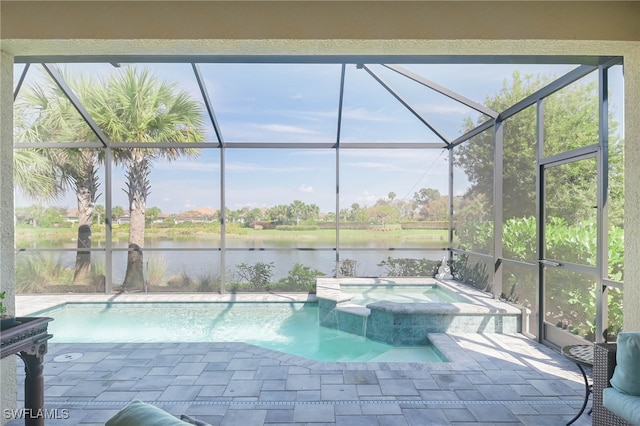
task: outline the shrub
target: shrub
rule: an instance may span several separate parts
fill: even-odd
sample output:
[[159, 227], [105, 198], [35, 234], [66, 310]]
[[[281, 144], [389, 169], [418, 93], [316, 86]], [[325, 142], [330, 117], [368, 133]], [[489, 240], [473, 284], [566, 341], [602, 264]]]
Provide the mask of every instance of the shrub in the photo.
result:
[[167, 269], [167, 262], [164, 255], [153, 254], [148, 257], [146, 263], [146, 284], [150, 286], [157, 286], [162, 285], [165, 281], [165, 276]]
[[221, 280], [219, 274], [214, 272], [210, 272], [198, 276], [195, 281], [195, 290], [199, 292], [220, 292], [221, 288]]
[[18, 255], [16, 261], [16, 291], [19, 293], [36, 293], [43, 292], [48, 284], [66, 284], [71, 282], [73, 277], [74, 271], [70, 268], [65, 268], [59, 255], [55, 255], [50, 253], [37, 253], [30, 255]]
[[356, 276], [358, 263], [357, 260], [351, 259], [343, 259], [339, 261], [338, 271], [334, 271], [334, 276], [341, 277], [352, 277]]
[[243, 292], [249, 292], [251, 291], [250, 284], [247, 282], [229, 282], [226, 287], [226, 290], [232, 293]]
[[275, 229], [281, 231], [314, 231], [319, 229], [318, 226], [314, 225], [279, 225], [275, 227]]
[[480, 290], [490, 292], [492, 289], [492, 284], [489, 279], [490, 276], [488, 271], [487, 262], [481, 261], [475, 262], [471, 262], [467, 254], [462, 254], [457, 257], [457, 259], [450, 264], [452, 273], [456, 279]]
[[267, 263], [259, 262], [253, 265], [249, 265], [242, 263], [236, 265], [235, 277], [241, 282], [248, 282], [250, 291], [266, 291], [270, 290], [271, 279], [273, 274], [274, 262]]
[[[449, 221], [415, 221], [413, 222], [403, 222], [401, 225], [402, 229], [408, 230], [415, 229], [440, 230], [449, 230]], [[456, 224], [454, 221], [453, 227], [456, 228]]]
[[170, 277], [167, 283], [169, 287], [183, 289], [191, 287], [194, 284], [192, 279], [184, 269], [177, 274]]
[[[579, 335], [590, 337], [595, 333], [596, 300], [593, 277], [564, 270], [558, 270], [552, 274], [547, 274], [547, 287], [545, 295], [547, 302], [547, 319]], [[579, 225], [570, 225], [562, 218], [550, 218], [546, 225], [546, 257], [583, 265], [595, 265], [597, 250], [597, 226], [595, 220], [583, 220]], [[534, 217], [506, 219], [503, 228], [503, 257], [533, 264], [536, 260], [536, 221]], [[537, 282], [537, 270], [519, 272], [518, 276], [506, 273], [503, 278], [504, 298], [528, 307], [537, 305], [535, 288], [527, 283]], [[460, 240], [467, 242], [463, 246], [469, 250], [484, 253], [492, 253], [493, 227], [489, 222], [473, 225], [467, 224], [460, 234]], [[612, 226], [609, 230], [609, 251], [608, 274], [611, 279], [623, 281], [623, 261], [624, 247], [623, 228]], [[480, 262], [470, 267], [467, 255], [461, 255], [455, 265], [456, 277], [481, 289], [484, 281], [488, 287], [489, 269]], [[622, 328], [622, 299], [620, 290], [610, 288], [609, 293], [609, 333], [615, 333]]]
[[432, 260], [407, 258], [395, 258], [389, 257], [381, 262], [377, 265], [386, 269], [386, 276], [400, 277], [413, 276], [420, 277], [418, 276], [431, 277], [436, 275], [439, 266], [441, 262]]
[[275, 290], [286, 291], [302, 291], [315, 293], [316, 287], [316, 278], [319, 276], [324, 276], [324, 272], [313, 269], [300, 263], [295, 263], [289, 272], [287, 277], [280, 280], [274, 288]]

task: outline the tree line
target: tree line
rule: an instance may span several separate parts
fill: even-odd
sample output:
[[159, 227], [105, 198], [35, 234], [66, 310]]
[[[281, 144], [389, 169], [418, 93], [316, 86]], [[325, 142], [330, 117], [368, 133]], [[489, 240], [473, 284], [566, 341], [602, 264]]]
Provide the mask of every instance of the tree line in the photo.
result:
[[[399, 223], [409, 221], [448, 221], [448, 196], [441, 195], [437, 189], [423, 188], [415, 193], [411, 201], [398, 200], [393, 192], [389, 193], [387, 198], [381, 198], [371, 206], [354, 203], [348, 208], [340, 210], [339, 221], [344, 222], [373, 223], [382, 225]], [[226, 209], [226, 223], [239, 224], [245, 227], [258, 227], [267, 224], [271, 227], [286, 225], [290, 226], [311, 225], [321, 222], [336, 222], [336, 212], [321, 212], [319, 206], [313, 203], [305, 203], [300, 200], [295, 200], [289, 204], [280, 204], [267, 208], [255, 208], [243, 207], [239, 209]], [[80, 214], [69, 216], [69, 211], [63, 207], [46, 207], [40, 204], [34, 204], [27, 207], [15, 207], [16, 223], [38, 227], [54, 227], [78, 222]], [[146, 207], [145, 216], [146, 225], [156, 222], [175, 223], [192, 221], [195, 217], [198, 221], [213, 222], [221, 221], [220, 210], [204, 214], [196, 210], [179, 213], [165, 214], [158, 206]], [[106, 212], [103, 204], [94, 204], [92, 216], [92, 225], [104, 224], [106, 220]], [[112, 206], [111, 211], [111, 220], [113, 224], [128, 215], [128, 211], [121, 206]]]

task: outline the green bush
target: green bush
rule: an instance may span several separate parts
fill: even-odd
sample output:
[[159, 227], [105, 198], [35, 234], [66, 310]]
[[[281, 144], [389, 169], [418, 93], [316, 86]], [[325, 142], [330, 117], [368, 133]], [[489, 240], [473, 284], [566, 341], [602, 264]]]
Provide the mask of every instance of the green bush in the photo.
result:
[[490, 275], [488, 271], [487, 262], [481, 261], [472, 262], [467, 254], [460, 254], [451, 265], [450, 264], [452, 273], [456, 279], [483, 291], [490, 292], [492, 291], [492, 284], [489, 279]]
[[318, 226], [314, 225], [279, 225], [275, 227], [275, 229], [281, 231], [314, 231], [319, 229]]
[[402, 258], [394, 258], [390, 257], [380, 262], [377, 266], [384, 267], [386, 276], [395, 277], [434, 277], [437, 273], [441, 261], [437, 261], [424, 259]]
[[146, 260], [146, 284], [150, 286], [159, 286], [165, 284], [165, 275], [167, 271], [168, 264], [166, 258], [162, 254], [152, 253]]
[[227, 284], [226, 289], [229, 292], [233, 293], [244, 292], [248, 292], [252, 291], [251, 288], [250, 283], [246, 282], [231, 282]]
[[249, 287], [249, 291], [269, 291], [271, 286], [271, 279], [273, 274], [274, 262], [267, 263], [259, 262], [253, 265], [249, 265], [244, 263], [237, 264], [235, 273], [236, 281], [248, 283]]
[[320, 271], [296, 262], [288, 273], [287, 277], [280, 280], [275, 284], [274, 284], [272, 289], [280, 291], [307, 292], [315, 293], [316, 289], [316, 277], [326, 275]]
[[219, 274], [211, 272], [199, 275], [196, 279], [194, 284], [195, 286], [195, 290], [199, 292], [220, 292], [221, 288], [221, 280]]
[[[547, 290], [545, 295], [547, 319], [582, 336], [592, 337], [595, 330], [596, 303], [593, 276], [580, 274], [560, 269], [547, 275]], [[595, 265], [597, 252], [597, 226], [595, 220], [583, 221], [578, 225], [569, 225], [561, 218], [550, 218], [546, 225], [546, 257], [578, 264]], [[534, 217], [511, 218], [505, 222], [503, 228], [503, 258], [530, 263], [536, 263], [536, 221]], [[536, 289], [528, 283], [537, 282], [537, 269], [519, 271], [518, 275], [507, 273], [503, 277], [503, 298], [528, 307], [537, 305]], [[474, 224], [467, 223], [459, 232], [461, 246], [471, 251], [491, 253], [490, 245], [493, 240], [493, 228], [489, 222]], [[609, 230], [608, 265], [608, 274], [611, 279], [623, 281], [624, 244], [623, 228], [612, 226]], [[477, 287], [488, 286], [489, 274], [487, 269], [478, 265], [469, 268], [467, 255], [459, 256], [454, 268], [458, 278]], [[608, 302], [609, 312], [609, 332], [615, 334], [622, 328], [622, 293], [615, 289], [610, 289]]]
[[[415, 221], [413, 222], [405, 222], [401, 223], [402, 229], [406, 230], [415, 229], [438, 230], [449, 230], [449, 221]], [[454, 225], [454, 229], [456, 225], [454, 222], [453, 227]]]
[[337, 271], [334, 270], [334, 276], [341, 277], [352, 277], [356, 276], [358, 263], [357, 260], [351, 259], [343, 259], [339, 261], [339, 266]]
[[16, 259], [16, 269], [15, 273], [16, 285], [16, 291], [23, 294], [43, 292], [48, 285], [53, 284], [67, 284], [71, 282], [73, 277], [74, 271], [70, 268], [66, 268], [61, 259], [60, 255], [48, 253], [37, 253], [30, 255], [18, 255]]

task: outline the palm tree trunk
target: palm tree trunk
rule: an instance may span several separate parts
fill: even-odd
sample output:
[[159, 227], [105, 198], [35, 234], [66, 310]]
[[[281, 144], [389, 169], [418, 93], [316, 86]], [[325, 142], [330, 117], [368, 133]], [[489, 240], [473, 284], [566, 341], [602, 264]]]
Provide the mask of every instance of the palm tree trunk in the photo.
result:
[[127, 258], [127, 267], [123, 285], [123, 289], [144, 289], [143, 261], [143, 254], [145, 227], [146, 199], [150, 188], [148, 179], [149, 169], [149, 164], [143, 152], [139, 150], [134, 150], [131, 154], [131, 158], [127, 166], [127, 192], [129, 199], [130, 222], [129, 237], [129, 250]]
[[79, 224], [78, 231], [76, 260], [73, 284], [89, 284], [91, 280], [91, 228], [98, 184], [95, 167], [96, 158], [95, 153], [90, 150], [85, 150], [81, 155], [84, 170], [81, 170], [77, 179], [76, 193], [78, 210], [78, 220]]

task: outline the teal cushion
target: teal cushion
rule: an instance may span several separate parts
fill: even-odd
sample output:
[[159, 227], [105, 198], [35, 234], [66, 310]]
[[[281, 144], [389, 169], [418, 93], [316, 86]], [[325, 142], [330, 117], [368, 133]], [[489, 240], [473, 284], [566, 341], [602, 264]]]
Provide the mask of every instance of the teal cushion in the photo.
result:
[[617, 364], [610, 382], [613, 387], [618, 391], [629, 395], [640, 396], [640, 332], [621, 332], [618, 336], [617, 342], [616, 359]]
[[614, 388], [607, 388], [603, 390], [603, 406], [615, 414], [634, 425], [640, 425], [640, 397], [626, 394], [619, 392]]
[[199, 426], [211, 426], [210, 424], [185, 414], [182, 414], [180, 417], [181, 420], [192, 425]]
[[138, 400], [134, 400], [122, 409], [106, 422], [105, 426], [143, 426], [147, 425], [152, 426], [184, 426], [188, 424], [161, 409]]

